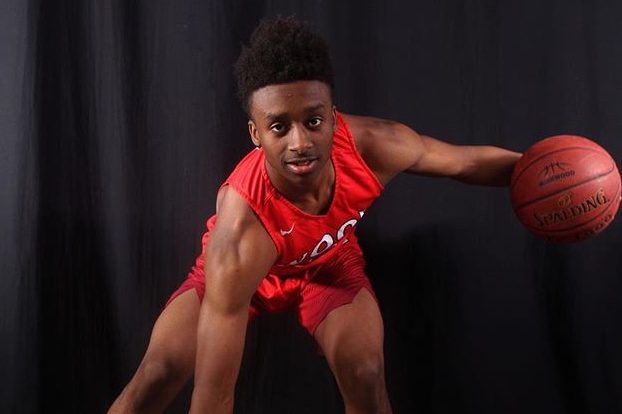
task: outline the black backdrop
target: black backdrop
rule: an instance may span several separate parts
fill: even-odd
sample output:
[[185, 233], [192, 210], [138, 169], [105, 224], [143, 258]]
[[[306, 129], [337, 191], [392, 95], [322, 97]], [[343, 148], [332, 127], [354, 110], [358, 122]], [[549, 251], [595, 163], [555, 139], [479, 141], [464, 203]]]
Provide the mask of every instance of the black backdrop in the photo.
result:
[[[421, 132], [456, 143], [490, 143], [521, 151], [540, 138], [559, 133], [583, 134], [595, 139], [622, 161], [622, 4], [616, 1], [542, 0], [504, 1], [241, 1], [3, 0], [0, 4], [0, 329], [1, 411], [15, 413], [58, 411], [81, 413], [103, 412], [133, 373], [145, 349], [151, 326], [168, 296], [184, 277], [198, 251], [204, 220], [213, 211], [216, 187], [250, 146], [244, 116], [235, 99], [231, 65], [260, 17], [294, 13], [311, 22], [330, 41], [337, 75], [336, 103], [343, 112], [375, 115], [405, 122]], [[581, 244], [560, 246], [534, 239], [519, 225], [510, 207], [507, 189], [468, 186], [445, 179], [400, 176], [366, 215], [358, 230], [368, 257], [369, 271], [385, 316], [388, 388], [396, 413], [622, 413], [622, 219], [618, 218], [601, 236]], [[327, 366], [291, 314], [259, 318], [251, 327], [237, 394], [239, 413], [339, 413], [343, 407]], [[169, 410], [183, 413], [188, 404], [188, 388]]]

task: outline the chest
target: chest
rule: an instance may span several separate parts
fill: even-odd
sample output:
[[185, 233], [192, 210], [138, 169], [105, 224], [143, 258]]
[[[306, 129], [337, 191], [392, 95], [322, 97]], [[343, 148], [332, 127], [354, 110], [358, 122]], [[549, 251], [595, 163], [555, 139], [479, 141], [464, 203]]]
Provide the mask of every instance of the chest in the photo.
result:
[[274, 226], [271, 230], [272, 236], [279, 246], [280, 256], [275, 267], [285, 269], [298, 270], [313, 264], [318, 264], [338, 250], [340, 246], [355, 240], [354, 230], [368, 208], [375, 198], [375, 193], [360, 190], [355, 191], [353, 185], [343, 186], [337, 184], [330, 204], [325, 214], [319, 215], [308, 214], [284, 199], [274, 200], [271, 204], [271, 210], [272, 222]]

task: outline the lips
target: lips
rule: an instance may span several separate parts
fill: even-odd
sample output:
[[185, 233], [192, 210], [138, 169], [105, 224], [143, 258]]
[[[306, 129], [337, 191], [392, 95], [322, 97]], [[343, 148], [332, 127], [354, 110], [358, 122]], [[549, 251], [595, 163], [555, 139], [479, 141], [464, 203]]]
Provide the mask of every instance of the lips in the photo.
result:
[[289, 160], [285, 162], [286, 167], [292, 172], [299, 175], [302, 175], [310, 173], [313, 170], [317, 163], [319, 158], [317, 157], [305, 157], [303, 158], [297, 158]]

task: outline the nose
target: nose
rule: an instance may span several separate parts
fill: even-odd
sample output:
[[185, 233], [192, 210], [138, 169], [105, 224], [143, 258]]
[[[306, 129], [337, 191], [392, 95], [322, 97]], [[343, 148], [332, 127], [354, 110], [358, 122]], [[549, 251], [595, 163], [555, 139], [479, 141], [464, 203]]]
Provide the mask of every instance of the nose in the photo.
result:
[[309, 132], [302, 126], [294, 126], [291, 131], [291, 135], [288, 146], [289, 150], [299, 153], [303, 153], [309, 149], [313, 146]]

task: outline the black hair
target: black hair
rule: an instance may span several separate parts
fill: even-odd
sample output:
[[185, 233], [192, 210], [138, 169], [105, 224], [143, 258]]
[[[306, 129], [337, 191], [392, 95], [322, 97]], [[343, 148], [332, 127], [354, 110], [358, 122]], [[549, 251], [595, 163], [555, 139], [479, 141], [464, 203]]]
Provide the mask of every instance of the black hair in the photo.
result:
[[326, 41], [312, 30], [308, 23], [298, 20], [294, 16], [284, 17], [279, 17], [274, 20], [262, 20], [251, 36], [249, 45], [243, 47], [234, 68], [237, 80], [238, 96], [244, 109], [249, 113], [249, 99], [254, 91], [265, 86], [302, 80], [316, 80], [326, 83], [333, 92], [334, 82], [332, 66]]

